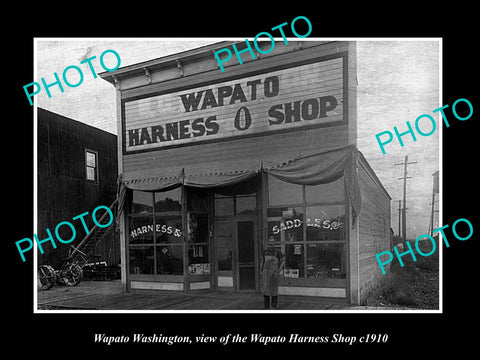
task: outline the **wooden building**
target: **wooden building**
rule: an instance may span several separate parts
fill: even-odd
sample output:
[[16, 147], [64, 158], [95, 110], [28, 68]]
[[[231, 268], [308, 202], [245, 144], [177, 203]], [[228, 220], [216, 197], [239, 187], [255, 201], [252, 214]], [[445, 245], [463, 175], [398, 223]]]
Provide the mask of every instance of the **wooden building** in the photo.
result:
[[[78, 235], [70, 244], [74, 246], [86, 235], [80, 220], [73, 221], [72, 218], [88, 211], [90, 215], [98, 205], [110, 206], [116, 197], [117, 183], [117, 164], [116, 135], [110, 133], [38, 107], [37, 120], [37, 205], [37, 226], [36, 233], [39, 239], [47, 238], [47, 227], [54, 235], [54, 230], [57, 224], [63, 221], [68, 221], [74, 224]], [[114, 236], [114, 231], [110, 231], [96, 246], [95, 251], [109, 265], [116, 265], [120, 263], [120, 252], [118, 241]], [[68, 256], [70, 246], [56, 241], [57, 249], [52, 248], [50, 244], [43, 246], [45, 254], [38, 253], [38, 265], [48, 264], [58, 269], [62, 260]], [[83, 217], [89, 229], [93, 227], [92, 215]]]
[[260, 261], [267, 239], [272, 237], [285, 256], [285, 268], [280, 281], [279, 294], [287, 294], [341, 298], [357, 304], [382, 275], [375, 261], [375, 254], [390, 248], [390, 197], [362, 154], [356, 149], [356, 46], [354, 42], [332, 41], [289, 41], [288, 45], [278, 41], [267, 55], [272, 43], [260, 44], [263, 53], [256, 51], [253, 60], [244, 41], [235, 44], [241, 52], [242, 62], [235, 58], [223, 64], [226, 72], [221, 72], [213, 53], [222, 48], [231, 47], [232, 42], [223, 42], [102, 73], [101, 77], [115, 85], [117, 96], [119, 173], [122, 177], [120, 238], [122, 262], [122, 283], [125, 289], [153, 289], [185, 291], [240, 291], [261, 292]]

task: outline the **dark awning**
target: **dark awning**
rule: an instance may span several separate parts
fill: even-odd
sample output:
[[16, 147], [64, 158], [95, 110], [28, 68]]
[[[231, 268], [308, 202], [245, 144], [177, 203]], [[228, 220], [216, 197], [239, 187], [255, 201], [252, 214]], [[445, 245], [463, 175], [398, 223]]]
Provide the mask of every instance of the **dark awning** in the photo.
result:
[[167, 190], [182, 185], [184, 180], [183, 167], [167, 167], [151, 170], [143, 170], [132, 172], [127, 172], [122, 175], [122, 183], [129, 189], [143, 191], [156, 191]]
[[361, 197], [356, 168], [358, 151], [354, 145], [344, 147], [325, 151], [300, 157], [280, 164], [274, 165], [263, 169], [268, 173], [283, 181], [303, 185], [317, 185], [331, 182], [339, 178], [344, 175], [347, 193], [347, 197], [352, 205], [355, 214], [359, 214], [361, 207]]
[[356, 168], [358, 151], [354, 145], [343, 147], [306, 155], [298, 155], [282, 162], [277, 159], [251, 159], [205, 163], [183, 166], [162, 168], [151, 170], [143, 170], [123, 174], [121, 181], [122, 185], [129, 189], [143, 191], [164, 191], [182, 185], [205, 188], [211, 188], [232, 185], [247, 180], [264, 171], [283, 181], [303, 185], [317, 185], [331, 182], [339, 178], [343, 175], [345, 179], [347, 197], [352, 205], [355, 214], [359, 214], [361, 207], [361, 197]]
[[227, 186], [244, 181], [251, 178], [261, 172], [262, 164], [260, 160], [256, 159], [244, 159], [240, 160], [215, 162], [211, 162], [207, 164], [202, 164], [186, 166], [184, 169], [185, 176], [184, 180], [184, 184], [188, 186], [207, 188]]

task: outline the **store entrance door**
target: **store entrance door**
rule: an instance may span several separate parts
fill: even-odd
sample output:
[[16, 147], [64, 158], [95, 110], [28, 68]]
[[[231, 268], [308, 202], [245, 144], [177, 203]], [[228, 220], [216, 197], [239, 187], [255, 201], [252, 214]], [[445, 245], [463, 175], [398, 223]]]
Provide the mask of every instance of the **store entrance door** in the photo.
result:
[[235, 221], [236, 227], [236, 236], [238, 256], [237, 269], [238, 289], [239, 291], [248, 290], [252, 291], [256, 289], [255, 262], [255, 224], [253, 219], [246, 219], [244, 220], [239, 220]]
[[256, 242], [256, 227], [254, 215], [241, 215], [225, 219], [214, 220], [214, 232], [216, 255], [216, 266], [215, 285], [217, 290], [222, 291], [257, 291], [256, 255], [257, 251]]

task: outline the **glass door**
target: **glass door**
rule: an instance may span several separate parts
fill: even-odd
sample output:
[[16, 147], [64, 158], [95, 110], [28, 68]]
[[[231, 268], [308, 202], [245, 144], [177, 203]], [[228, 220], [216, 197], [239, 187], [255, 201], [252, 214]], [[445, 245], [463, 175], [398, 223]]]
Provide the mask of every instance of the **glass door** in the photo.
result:
[[234, 249], [234, 223], [228, 219], [226, 220], [216, 220], [214, 224], [214, 237], [216, 261], [215, 278], [215, 286], [217, 290], [229, 290], [231, 291], [235, 289], [234, 282], [234, 265], [235, 255], [233, 251]]
[[256, 291], [256, 285], [256, 237], [255, 220], [250, 216], [243, 216], [239, 217], [233, 217], [228, 219], [216, 220], [214, 224], [215, 249], [216, 259], [216, 271], [215, 278], [217, 290], [236, 291]]
[[236, 240], [238, 252], [237, 272], [238, 284], [238, 291], [247, 291], [249, 290], [254, 291], [256, 288], [255, 259], [255, 224], [253, 220], [236, 220]]

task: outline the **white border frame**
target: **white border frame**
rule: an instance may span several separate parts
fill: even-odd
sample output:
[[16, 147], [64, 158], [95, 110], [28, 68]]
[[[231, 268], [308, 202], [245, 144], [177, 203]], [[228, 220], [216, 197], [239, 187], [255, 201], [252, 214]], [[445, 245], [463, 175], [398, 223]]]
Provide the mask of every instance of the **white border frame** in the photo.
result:
[[[172, 313], [176, 314], [185, 313], [263, 313], [276, 314], [293, 313], [297, 314], [312, 313], [362, 314], [367, 313], [380, 314], [384, 313], [395, 314], [403, 314], [408, 313], [419, 314], [430, 313], [443, 314], [443, 247], [439, 245], [439, 309], [435, 310], [359, 310], [355, 309], [333, 310], [278, 310], [274, 311], [264, 310], [42, 310], [38, 310], [37, 278], [38, 250], [33, 246], [33, 269], [34, 275], [33, 282], [33, 313], [49, 314], [68, 313], [117, 313], [121, 314], [130, 313]], [[218, 41], [239, 41], [252, 40], [254, 38], [156, 38], [58, 38], [33, 38], [34, 62], [33, 67], [34, 81], [38, 81], [37, 64], [37, 41], [53, 41], [57, 40], [80, 41], [88, 40], [97, 41], [197, 41], [205, 40]], [[302, 38], [300, 41], [385, 41], [439, 41], [439, 106], [443, 105], [443, 37], [423, 37], [419, 38], [399, 37], [381, 38], [373, 37], [369, 38], [365, 37], [343, 37], [335, 38], [331, 37], [321, 38]], [[34, 147], [33, 181], [34, 227], [35, 234], [38, 226], [37, 216], [38, 196], [37, 189], [37, 133], [38, 129], [37, 108], [37, 100], [35, 96], [33, 101], [34, 121], [33, 141]], [[439, 137], [439, 227], [443, 226], [443, 181], [442, 177], [443, 171], [443, 126], [439, 126], [440, 130]], [[287, 38], [287, 40], [298, 41], [298, 38]], [[283, 41], [283, 38], [273, 38], [277, 41]]]

